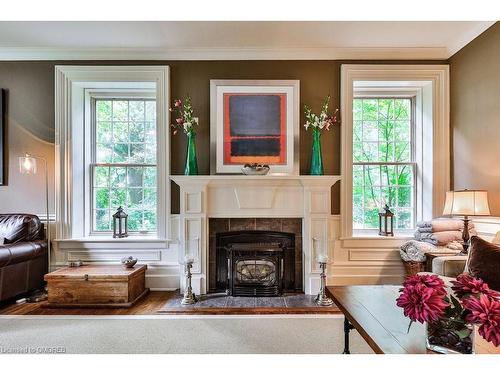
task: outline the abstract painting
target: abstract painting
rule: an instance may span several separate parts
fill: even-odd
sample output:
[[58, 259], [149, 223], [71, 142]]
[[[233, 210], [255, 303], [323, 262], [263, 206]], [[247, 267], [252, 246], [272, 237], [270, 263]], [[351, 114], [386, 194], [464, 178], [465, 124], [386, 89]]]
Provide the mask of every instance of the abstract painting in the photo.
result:
[[298, 81], [227, 81], [211, 81], [211, 130], [212, 172], [219, 173], [241, 173], [241, 167], [246, 164], [268, 164], [271, 168], [271, 173], [278, 174], [296, 174], [295, 155], [298, 147], [296, 140], [298, 133], [296, 126], [298, 122]]

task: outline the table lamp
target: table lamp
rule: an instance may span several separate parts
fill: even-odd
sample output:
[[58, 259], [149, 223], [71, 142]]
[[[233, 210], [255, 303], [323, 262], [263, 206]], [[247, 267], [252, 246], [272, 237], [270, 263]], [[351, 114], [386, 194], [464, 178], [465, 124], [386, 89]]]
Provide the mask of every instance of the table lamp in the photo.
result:
[[466, 190], [454, 191], [450, 191], [446, 193], [445, 205], [443, 211], [443, 215], [454, 216], [463, 216], [464, 226], [462, 235], [463, 243], [463, 250], [461, 254], [468, 254], [469, 241], [470, 239], [468, 226], [470, 221], [468, 216], [486, 216], [490, 215], [487, 191], [481, 190]]

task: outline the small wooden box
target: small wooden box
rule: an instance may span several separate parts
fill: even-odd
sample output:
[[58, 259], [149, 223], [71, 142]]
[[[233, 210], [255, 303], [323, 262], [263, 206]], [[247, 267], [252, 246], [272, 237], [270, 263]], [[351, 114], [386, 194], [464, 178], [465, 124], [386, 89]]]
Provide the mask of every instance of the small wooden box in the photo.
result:
[[142, 297], [148, 293], [149, 289], [145, 288], [145, 277], [146, 265], [137, 265], [131, 269], [118, 265], [86, 265], [78, 267], [70, 267], [62, 268], [48, 274], [44, 277], [48, 284], [48, 301], [44, 306], [49, 307], [90, 307], [94, 308], [103, 307], [129, 307]]

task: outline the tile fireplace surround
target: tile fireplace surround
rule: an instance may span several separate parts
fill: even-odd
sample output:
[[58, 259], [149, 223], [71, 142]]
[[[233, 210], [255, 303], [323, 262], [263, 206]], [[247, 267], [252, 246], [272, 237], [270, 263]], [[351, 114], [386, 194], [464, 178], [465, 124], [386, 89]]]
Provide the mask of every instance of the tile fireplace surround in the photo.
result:
[[[181, 253], [197, 254], [198, 261], [193, 265], [193, 288], [196, 294], [206, 294], [210, 287], [210, 280], [214, 271], [214, 258], [209, 256], [210, 244], [213, 239], [213, 230], [220, 224], [230, 230], [254, 229], [273, 230], [295, 233], [302, 249], [301, 256], [295, 264], [301, 267], [303, 291], [307, 294], [315, 294], [319, 288], [319, 268], [315, 260], [318, 254], [327, 252], [332, 258], [334, 242], [334, 227], [331, 212], [331, 187], [340, 180], [340, 176], [254, 176], [232, 175], [213, 175], [209, 176], [171, 176], [172, 180], [180, 186], [180, 206], [179, 237]], [[181, 289], [184, 289], [184, 280], [181, 276]], [[302, 228], [291, 228], [295, 225]]]

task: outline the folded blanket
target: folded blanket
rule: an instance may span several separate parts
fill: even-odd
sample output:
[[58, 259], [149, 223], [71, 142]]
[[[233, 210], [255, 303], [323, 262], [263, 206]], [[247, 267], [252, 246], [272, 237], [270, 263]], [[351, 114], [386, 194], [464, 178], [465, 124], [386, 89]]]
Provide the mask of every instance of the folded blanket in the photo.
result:
[[403, 261], [425, 262], [426, 258], [425, 253], [433, 251], [437, 248], [430, 244], [425, 242], [421, 242], [413, 240], [411, 240], [402, 244], [400, 248], [400, 254]]
[[[434, 220], [419, 222], [417, 224], [417, 229], [422, 229], [422, 231], [428, 231], [430, 228], [432, 232], [454, 231], [463, 230], [464, 225], [462, 220], [454, 219], [432, 219]], [[468, 226], [469, 230], [474, 229], [474, 224], [470, 221]]]
[[[458, 230], [452, 231], [446, 231], [429, 233], [421, 232], [417, 230], [414, 235], [416, 240], [421, 241], [427, 242], [434, 245], [439, 246], [444, 246], [448, 244], [453, 241], [462, 241], [462, 232]], [[476, 231], [473, 228], [470, 232], [470, 236], [477, 235]]]

